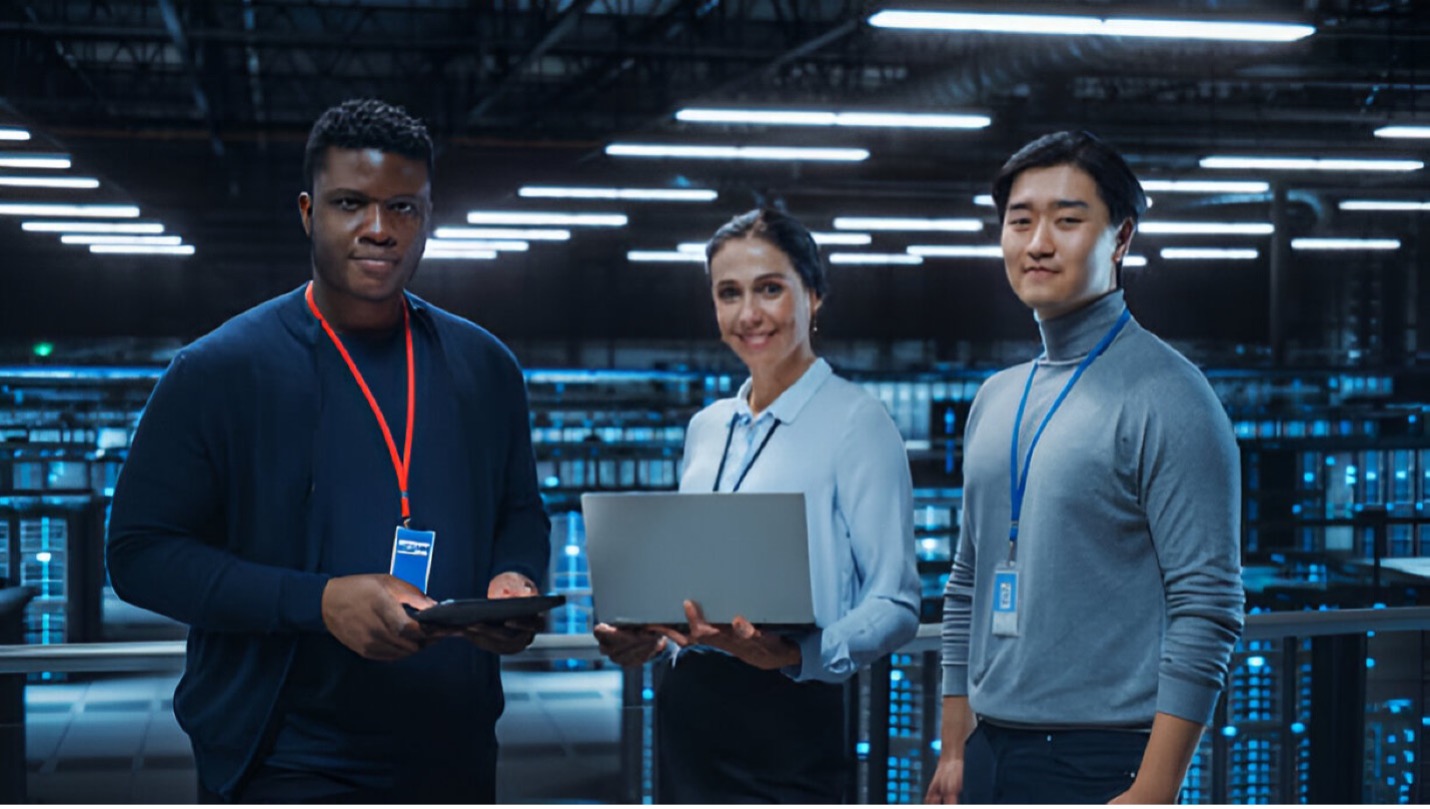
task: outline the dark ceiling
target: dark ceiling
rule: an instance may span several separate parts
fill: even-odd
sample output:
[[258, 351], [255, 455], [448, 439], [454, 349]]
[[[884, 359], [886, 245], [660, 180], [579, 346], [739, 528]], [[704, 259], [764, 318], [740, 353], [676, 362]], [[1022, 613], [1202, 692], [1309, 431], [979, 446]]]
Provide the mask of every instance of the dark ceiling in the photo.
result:
[[[1240, 265], [1159, 266], [1159, 246], [1217, 244], [1209, 237], [1139, 237], [1150, 262], [1141, 294], [1162, 301], [1158, 322], [1174, 333], [1265, 343], [1272, 301], [1286, 298], [1284, 337], [1322, 329], [1331, 304], [1311, 290], [1348, 262], [1384, 276], [1366, 296], [1377, 307], [1409, 295], [1396, 327], [1422, 310], [1417, 215], [1350, 214], [1335, 207], [1346, 197], [1425, 199], [1424, 175], [1211, 172], [1196, 165], [1208, 153], [1426, 158], [1430, 141], [1388, 140], [1371, 134], [1386, 123], [1430, 122], [1430, 3], [1407, 0], [1187, 0], [1183, 2], [923, 3], [943, 9], [1299, 21], [1316, 26], [1314, 36], [1287, 44], [892, 31], [866, 22], [880, 8], [918, 4], [791, 0], [587, 0], [554, 2], [183, 0], [0, 3], [0, 121], [33, 128], [35, 141], [0, 148], [72, 153], [75, 173], [102, 179], [91, 200], [133, 202], [198, 248], [191, 259], [102, 258], [20, 229], [14, 217], [0, 217], [6, 267], [0, 299], [0, 335], [193, 335], [306, 277], [306, 249], [295, 210], [302, 142], [314, 117], [333, 102], [371, 95], [402, 104], [429, 123], [438, 144], [437, 225], [459, 225], [471, 208], [627, 212], [631, 225], [483, 263], [427, 263], [417, 289], [513, 338], [684, 338], [709, 334], [697, 265], [627, 265], [624, 251], [704, 239], [724, 219], [759, 202], [779, 202], [820, 230], [837, 214], [991, 217], [971, 200], [1010, 151], [1049, 130], [1086, 127], [1121, 147], [1145, 178], [1271, 178], [1287, 191], [1281, 235], [1397, 236], [1404, 247], [1388, 256], [1294, 256], [1304, 274], [1272, 283], [1272, 238], [1250, 239], [1262, 258]], [[835, 268], [835, 288], [849, 316], [834, 333], [857, 338], [947, 340], [1025, 335], [1028, 318], [1004, 291], [996, 260], [931, 260], [918, 268]], [[689, 105], [986, 112], [994, 123], [977, 131], [782, 128], [678, 123], [672, 113]], [[601, 149], [615, 139], [730, 144], [861, 146], [873, 154], [865, 163], [838, 165], [608, 158]], [[609, 203], [517, 199], [519, 185], [697, 186], [721, 192], [715, 204]], [[1155, 195], [1157, 218], [1269, 221], [1272, 195], [1211, 196]], [[889, 234], [867, 249], [893, 252], [931, 237]], [[5, 199], [43, 201], [74, 193], [8, 190]], [[996, 231], [941, 240], [992, 244]]]

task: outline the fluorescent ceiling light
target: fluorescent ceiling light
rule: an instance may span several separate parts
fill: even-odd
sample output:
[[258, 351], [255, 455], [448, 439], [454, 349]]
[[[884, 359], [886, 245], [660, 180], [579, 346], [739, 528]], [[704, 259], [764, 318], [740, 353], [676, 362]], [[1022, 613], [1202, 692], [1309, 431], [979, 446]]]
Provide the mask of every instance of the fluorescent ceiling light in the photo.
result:
[[442, 249], [435, 250], [429, 247], [424, 253], [422, 259], [446, 260], [492, 260], [498, 258], [498, 252], [493, 250], [467, 249], [454, 249], [450, 250]]
[[717, 191], [707, 189], [616, 188], [583, 187], [523, 186], [518, 191], [519, 196], [525, 198], [601, 199], [616, 200], [706, 202], [718, 199]]
[[13, 168], [46, 169], [70, 169], [71, 161], [68, 155], [60, 154], [34, 154], [12, 153], [0, 153], [0, 167]]
[[1324, 171], [1415, 171], [1424, 167], [1424, 162], [1417, 160], [1395, 159], [1330, 158], [1263, 157], [1255, 156], [1210, 156], [1200, 159], [1200, 167], [1211, 169], [1246, 169]]
[[[912, 245], [907, 248], [908, 254], [929, 258], [972, 258], [1003, 259], [1002, 246], [994, 245]], [[1129, 255], [1124, 258], [1123, 265], [1129, 267], [1138, 267], [1147, 265], [1147, 257], [1140, 255]]]
[[1043, 15], [887, 10], [874, 14], [867, 22], [874, 27], [927, 30], [1053, 35], [1083, 35], [1269, 42], [1285, 42], [1299, 40], [1316, 32], [1313, 26], [1294, 23], [1227, 22], [1196, 20], [1121, 18], [1078, 15]]
[[1339, 203], [1339, 209], [1350, 211], [1430, 211], [1430, 201], [1364, 200], [1346, 200]]
[[22, 230], [34, 232], [111, 233], [134, 234], [158, 234], [164, 232], [164, 225], [160, 223], [125, 222], [121, 223], [54, 221], [32, 221], [21, 223]]
[[678, 110], [675, 117], [681, 121], [707, 123], [739, 123], [773, 125], [865, 127], [947, 129], [976, 129], [988, 127], [992, 121], [988, 116], [973, 114], [928, 114], [924, 113], [856, 112], [693, 108]]
[[1397, 239], [1366, 239], [1344, 238], [1295, 238], [1291, 240], [1291, 249], [1300, 250], [1398, 250], [1402, 243]]
[[28, 141], [32, 137], [26, 129], [11, 127], [0, 127], [0, 141]]
[[1262, 181], [1184, 180], [1142, 180], [1140, 184], [1145, 192], [1194, 193], [1245, 193], [1249, 194], [1264, 193], [1270, 190], [1269, 182]]
[[23, 203], [0, 203], [0, 215], [33, 216], [57, 216], [111, 218], [135, 218], [139, 216], [138, 206], [112, 205], [37, 204]]
[[1168, 260], [1252, 260], [1259, 257], [1259, 252], [1253, 248], [1165, 248], [1160, 251], [1161, 258]]
[[1373, 132], [1376, 137], [1389, 138], [1430, 138], [1430, 126], [1398, 125], [1380, 127]]
[[832, 232], [812, 232], [811, 234], [817, 245], [856, 246], [865, 246], [872, 243], [872, 235], [867, 233], [847, 232], [836, 233]]
[[605, 148], [606, 154], [614, 156], [744, 160], [792, 160], [854, 162], [866, 160], [870, 154], [868, 150], [855, 148], [728, 146], [708, 145], [612, 143]]
[[919, 265], [924, 262], [921, 256], [905, 254], [849, 253], [832, 253], [829, 257], [830, 264], [853, 265]]
[[900, 217], [836, 217], [832, 225], [838, 230], [905, 231], [979, 232], [984, 228], [981, 220], [967, 219], [906, 218]]
[[50, 188], [87, 189], [97, 188], [100, 183], [96, 178], [76, 177], [28, 177], [5, 175], [0, 175], [0, 186]]
[[75, 245], [102, 244], [170, 245], [182, 245], [182, 237], [175, 235], [156, 236], [130, 235], [92, 234], [66, 234], [61, 236], [61, 243]]
[[529, 250], [529, 243], [521, 240], [471, 240], [435, 238], [427, 241], [426, 250], [474, 250], [508, 252], [525, 252]]
[[99, 254], [128, 254], [184, 256], [193, 255], [195, 251], [194, 245], [183, 244], [174, 246], [158, 245], [93, 244], [89, 246], [90, 253]]
[[670, 251], [646, 250], [633, 250], [626, 252], [627, 260], [631, 262], [663, 262], [667, 263], [673, 262], [703, 263], [705, 259], [703, 253], [682, 250]]
[[467, 214], [467, 223], [475, 225], [517, 225], [587, 227], [622, 227], [628, 223], [628, 217], [623, 214], [584, 214], [537, 212], [495, 211], [472, 211]]
[[[847, 232], [812, 232], [811, 235], [817, 245], [848, 246], [866, 246], [872, 243], [872, 235], [867, 233]], [[676, 250], [704, 253], [707, 244], [703, 242], [686, 242], [678, 245]]]
[[1137, 231], [1146, 234], [1209, 235], [1268, 235], [1275, 232], [1274, 224], [1268, 223], [1235, 223], [1201, 222], [1148, 221], [1138, 224]]
[[476, 228], [456, 227], [440, 227], [435, 230], [434, 236], [440, 239], [511, 239], [529, 241], [568, 241], [571, 235], [569, 230], [559, 229]]
[[995, 203], [991, 194], [981, 194], [974, 197], [973, 202], [975, 205], [989, 207], [995, 207]]
[[917, 256], [945, 258], [1003, 258], [1002, 246], [994, 245], [913, 245], [906, 248], [909, 254]]

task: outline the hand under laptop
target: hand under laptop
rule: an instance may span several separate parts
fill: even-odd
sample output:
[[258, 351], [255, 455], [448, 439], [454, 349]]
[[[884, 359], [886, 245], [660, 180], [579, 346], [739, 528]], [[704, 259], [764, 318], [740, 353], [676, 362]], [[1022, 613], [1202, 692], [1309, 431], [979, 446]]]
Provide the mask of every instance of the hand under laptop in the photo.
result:
[[799, 646], [783, 635], [762, 631], [739, 614], [728, 624], [713, 624], [706, 621], [698, 604], [688, 599], [683, 602], [688, 624], [684, 633], [670, 626], [616, 627], [603, 623], [596, 626], [594, 632], [602, 652], [619, 665], [629, 667], [642, 665], [666, 648], [668, 639], [682, 648], [693, 645], [705, 645], [726, 651], [744, 662], [761, 669], [774, 669], [799, 665], [802, 659]]

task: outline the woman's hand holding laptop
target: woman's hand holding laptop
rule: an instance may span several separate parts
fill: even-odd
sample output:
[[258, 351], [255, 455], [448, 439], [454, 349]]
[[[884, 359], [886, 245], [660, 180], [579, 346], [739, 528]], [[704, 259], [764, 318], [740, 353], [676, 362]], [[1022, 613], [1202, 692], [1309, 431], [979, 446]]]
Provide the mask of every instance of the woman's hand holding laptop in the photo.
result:
[[699, 605], [691, 600], [685, 600], [684, 607], [689, 626], [688, 632], [682, 633], [669, 627], [659, 626], [652, 628], [668, 637], [680, 646], [703, 645], [720, 649], [757, 668], [768, 670], [800, 665], [802, 658], [799, 646], [784, 636], [764, 633], [742, 616], [737, 615], [730, 624], [712, 624], [706, 621]]

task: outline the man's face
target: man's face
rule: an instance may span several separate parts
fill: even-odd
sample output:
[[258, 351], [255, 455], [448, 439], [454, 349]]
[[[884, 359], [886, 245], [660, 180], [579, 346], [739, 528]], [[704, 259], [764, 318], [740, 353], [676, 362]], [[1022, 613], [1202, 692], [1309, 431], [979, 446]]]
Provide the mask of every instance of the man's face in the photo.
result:
[[1095, 181], [1087, 172], [1070, 164], [1024, 170], [1011, 185], [1001, 236], [1007, 278], [1015, 294], [1043, 320], [1076, 310], [1116, 287], [1115, 265], [1124, 256], [1130, 244], [1132, 223], [1110, 223], [1108, 208], [1098, 194]]
[[300, 193], [299, 206], [304, 228], [311, 238], [315, 282], [326, 287], [329, 294], [373, 303], [396, 299], [413, 276], [424, 251], [431, 207], [430, 180], [425, 162], [377, 149], [350, 149], [329, 147], [314, 177], [312, 194]]

